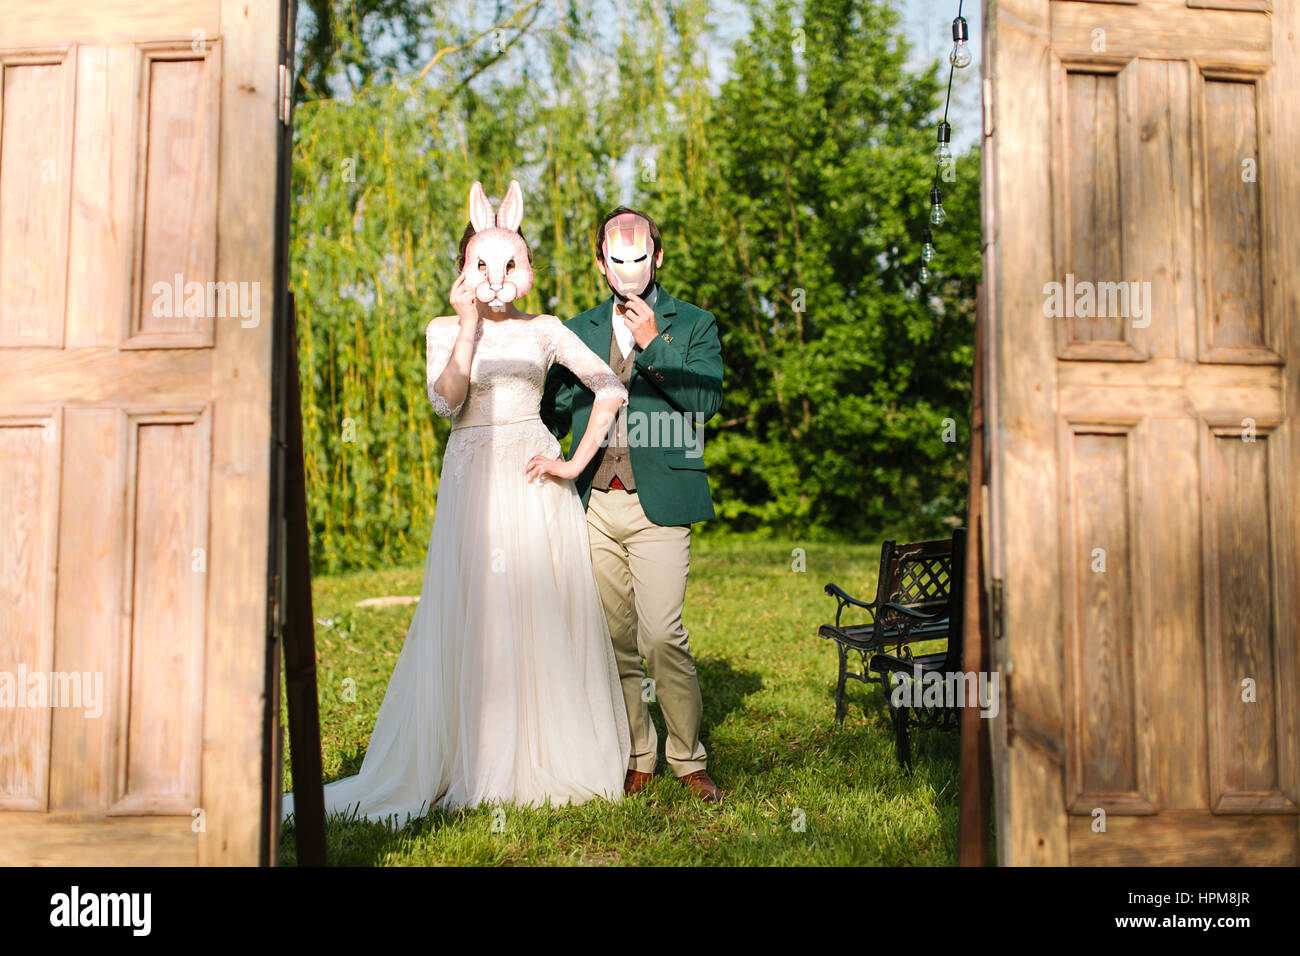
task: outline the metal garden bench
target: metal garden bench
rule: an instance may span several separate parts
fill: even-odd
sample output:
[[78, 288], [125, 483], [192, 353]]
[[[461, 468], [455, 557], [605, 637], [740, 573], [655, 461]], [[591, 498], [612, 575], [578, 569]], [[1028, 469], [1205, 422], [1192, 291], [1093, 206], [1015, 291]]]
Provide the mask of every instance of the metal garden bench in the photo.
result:
[[[919, 665], [923, 674], [960, 669], [962, 600], [966, 529], [958, 528], [950, 538], [897, 545], [892, 539], [883, 543], [875, 597], [870, 603], [851, 595], [831, 582], [824, 590], [837, 601], [835, 623], [820, 626], [818, 635], [836, 642], [838, 661], [835, 719], [842, 722], [846, 709], [844, 697], [847, 679], [851, 678], [867, 684], [879, 682], [889, 703], [900, 763], [910, 767], [909, 725], [955, 727], [955, 714], [932, 712], [923, 706], [894, 708], [890, 674], [902, 672], [911, 677]], [[948, 649], [943, 652], [913, 657], [909, 644], [936, 639], [948, 639]], [[849, 668], [849, 654], [857, 654], [861, 668]], [[851, 607], [860, 611], [851, 613], [858, 623], [846, 623], [845, 612]]]

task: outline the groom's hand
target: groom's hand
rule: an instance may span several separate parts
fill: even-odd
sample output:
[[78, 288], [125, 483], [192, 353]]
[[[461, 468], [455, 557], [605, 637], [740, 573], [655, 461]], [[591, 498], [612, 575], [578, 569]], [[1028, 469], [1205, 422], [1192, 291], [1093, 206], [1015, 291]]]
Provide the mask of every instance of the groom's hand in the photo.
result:
[[658, 334], [658, 330], [653, 308], [637, 295], [629, 296], [623, 312], [624, 320], [636, 343], [642, 349], [648, 347]]

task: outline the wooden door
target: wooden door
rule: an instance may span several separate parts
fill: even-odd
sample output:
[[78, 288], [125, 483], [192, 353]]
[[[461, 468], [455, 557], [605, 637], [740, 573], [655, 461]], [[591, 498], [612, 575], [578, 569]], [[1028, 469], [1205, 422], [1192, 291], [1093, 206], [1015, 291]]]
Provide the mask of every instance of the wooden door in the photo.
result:
[[1300, 633], [1297, 619], [1300, 464], [1300, 229], [1293, 220], [1300, 184], [1300, 129], [1285, 107], [1300, 85], [1300, 25], [1294, 0], [986, 0], [984, 210], [989, 315], [987, 373], [990, 453], [989, 594], [994, 620], [993, 652], [1006, 695], [993, 734], [999, 858], [1009, 864], [1294, 864], [1298, 863]]
[[281, 146], [281, 5], [273, 0], [46, 2], [0, 0], [0, 603], [0, 706], [10, 674], [10, 699], [0, 710], [0, 862], [79, 864], [254, 864], [265, 861], [276, 834], [267, 834], [275, 735], [267, 733], [277, 657], [268, 651], [272, 593], [268, 584], [272, 471], [272, 331], [280, 316], [276, 269], [276, 178]]

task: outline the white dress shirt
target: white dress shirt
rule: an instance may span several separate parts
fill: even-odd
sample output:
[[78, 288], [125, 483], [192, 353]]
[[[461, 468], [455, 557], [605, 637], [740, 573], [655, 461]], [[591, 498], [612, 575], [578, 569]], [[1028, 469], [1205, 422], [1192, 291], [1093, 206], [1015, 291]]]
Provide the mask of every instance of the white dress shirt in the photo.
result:
[[[617, 307], [618, 303], [616, 298], [614, 307], [612, 311], [612, 321], [614, 334], [620, 350], [625, 359], [635, 346], [635, 340], [633, 334], [627, 325], [624, 316], [620, 314]], [[656, 283], [644, 298], [645, 302], [653, 308], [656, 300], [658, 287]]]

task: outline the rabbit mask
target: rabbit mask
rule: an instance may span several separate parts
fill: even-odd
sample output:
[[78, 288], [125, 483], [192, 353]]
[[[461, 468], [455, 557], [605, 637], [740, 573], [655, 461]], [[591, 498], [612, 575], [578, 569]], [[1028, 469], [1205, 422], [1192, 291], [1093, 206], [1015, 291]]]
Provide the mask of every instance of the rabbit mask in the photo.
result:
[[522, 220], [522, 194], [518, 182], [512, 179], [504, 198], [495, 212], [480, 183], [475, 181], [469, 192], [469, 219], [475, 231], [466, 247], [464, 273], [477, 298], [495, 311], [504, 311], [509, 303], [525, 295], [532, 288], [533, 278], [527, 245], [517, 230]]
[[621, 213], [606, 224], [601, 252], [607, 282], [619, 301], [625, 301], [629, 295], [645, 296], [652, 286], [655, 276], [655, 250], [649, 224], [643, 217], [630, 213]]

